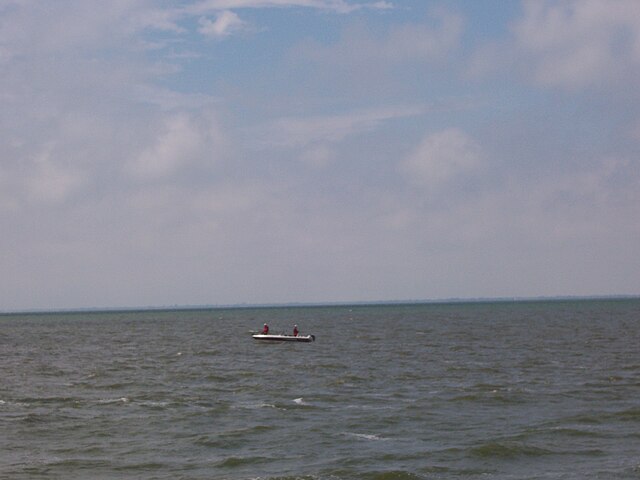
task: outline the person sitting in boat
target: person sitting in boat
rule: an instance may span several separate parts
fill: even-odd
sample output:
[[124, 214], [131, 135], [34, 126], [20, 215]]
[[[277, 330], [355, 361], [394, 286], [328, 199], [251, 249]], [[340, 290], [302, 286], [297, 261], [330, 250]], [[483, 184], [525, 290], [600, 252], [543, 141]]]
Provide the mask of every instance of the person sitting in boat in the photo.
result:
[[299, 331], [298, 330], [298, 326], [296, 325], [294, 325], [293, 331], [293, 335], [296, 336], [298, 336]]
[[269, 333], [269, 328], [266, 322], [263, 327], [262, 334], [264, 334], [265, 335]]

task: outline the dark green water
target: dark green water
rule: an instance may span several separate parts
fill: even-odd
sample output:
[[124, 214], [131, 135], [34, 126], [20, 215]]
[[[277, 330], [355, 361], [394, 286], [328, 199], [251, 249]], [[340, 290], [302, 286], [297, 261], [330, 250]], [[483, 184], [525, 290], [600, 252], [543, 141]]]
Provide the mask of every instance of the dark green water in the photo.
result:
[[[598, 301], [575, 301], [393, 306], [240, 309], [191, 311], [85, 313], [0, 316], [0, 478], [18, 479], [440, 479], [639, 479], [640, 471], [640, 300]], [[248, 332], [260, 328], [267, 321], [273, 332], [289, 331], [296, 322], [304, 333], [314, 333], [318, 341], [308, 344], [258, 344]]]

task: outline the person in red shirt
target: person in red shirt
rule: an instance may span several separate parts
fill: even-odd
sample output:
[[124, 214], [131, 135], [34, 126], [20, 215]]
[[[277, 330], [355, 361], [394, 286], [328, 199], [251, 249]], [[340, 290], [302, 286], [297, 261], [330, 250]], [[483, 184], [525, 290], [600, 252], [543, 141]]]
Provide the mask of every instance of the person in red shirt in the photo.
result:
[[293, 335], [296, 336], [298, 336], [299, 331], [298, 330], [298, 326], [296, 325], [294, 325], [293, 331]]
[[265, 335], [269, 333], [269, 328], [267, 324], [265, 323], [263, 327], [262, 334], [266, 334]]

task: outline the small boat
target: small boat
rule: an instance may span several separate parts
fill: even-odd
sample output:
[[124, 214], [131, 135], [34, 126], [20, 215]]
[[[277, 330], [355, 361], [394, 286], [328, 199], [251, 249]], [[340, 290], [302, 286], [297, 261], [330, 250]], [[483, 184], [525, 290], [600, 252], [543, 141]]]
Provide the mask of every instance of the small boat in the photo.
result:
[[315, 341], [315, 335], [301, 335], [293, 336], [295, 335], [277, 334], [260, 334], [253, 334], [252, 336], [255, 340], [266, 341], [283, 341], [306, 342], [311, 342]]

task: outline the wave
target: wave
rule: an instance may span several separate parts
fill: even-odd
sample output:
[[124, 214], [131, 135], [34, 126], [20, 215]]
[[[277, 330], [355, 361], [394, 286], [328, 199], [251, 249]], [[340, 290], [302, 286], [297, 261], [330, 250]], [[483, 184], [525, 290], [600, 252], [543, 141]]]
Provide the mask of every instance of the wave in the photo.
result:
[[367, 480], [410, 480], [423, 479], [427, 477], [417, 474], [413, 472], [401, 470], [396, 470], [395, 471], [369, 472], [365, 473], [360, 477]]
[[[300, 476], [278, 477], [269, 478], [268, 480], [307, 480], [326, 479], [326, 478], [338, 480], [347, 479], [372, 480], [421, 480], [434, 477], [424, 475], [408, 470], [387, 470], [363, 471], [347, 468], [331, 469], [318, 477], [312, 476]], [[431, 473], [442, 473], [440, 472], [428, 472]]]
[[93, 385], [93, 388], [96, 388], [104, 390], [118, 390], [136, 387], [139, 387], [139, 384], [134, 380], [123, 380], [121, 381], [117, 381], [110, 383], [101, 383]]
[[30, 404], [22, 401], [10, 401], [0, 400], [0, 407], [8, 406], [9, 407], [26, 407], [30, 406]]
[[124, 403], [130, 403], [130, 398], [126, 397], [120, 397], [118, 398], [107, 398], [98, 400], [97, 404], [105, 404]]
[[80, 399], [76, 397], [66, 396], [44, 396], [42, 397], [25, 397], [18, 399], [11, 404], [15, 405], [43, 406], [51, 405], [62, 406], [75, 405]]
[[304, 397], [301, 397], [293, 399], [293, 403], [298, 407], [304, 408], [307, 409], [314, 409], [319, 408], [314, 404], [310, 403], [303, 398]]
[[545, 448], [512, 441], [492, 441], [476, 447], [470, 448], [469, 453], [474, 457], [498, 459], [514, 459], [522, 457], [541, 457], [553, 455], [577, 455], [589, 457], [598, 457], [606, 454], [601, 450], [596, 448], [590, 449], [566, 450], [561, 450]]
[[145, 401], [141, 401], [137, 403], [138, 405], [142, 407], [146, 407], [152, 409], [163, 409], [169, 406], [169, 402], [165, 401], [152, 401], [149, 400]]
[[360, 439], [376, 441], [384, 441], [388, 440], [388, 438], [382, 437], [378, 436], [380, 435], [372, 434], [357, 433], [351, 432], [346, 432], [342, 435], [348, 436], [355, 437]]
[[224, 459], [217, 463], [217, 466], [223, 468], [235, 468], [253, 464], [266, 462], [272, 460], [267, 457], [258, 456], [254, 457], [237, 457], [233, 456]]
[[497, 458], [510, 459], [524, 456], [531, 457], [539, 457], [553, 454], [554, 452], [548, 449], [519, 443], [491, 441], [482, 445], [469, 449], [472, 456], [483, 458]]
[[635, 407], [627, 409], [621, 411], [615, 412], [611, 414], [611, 417], [617, 420], [628, 421], [632, 421], [636, 422], [640, 421], [640, 407]]
[[64, 459], [54, 459], [46, 464], [47, 467], [54, 467], [66, 469], [91, 469], [112, 467], [113, 465], [111, 461], [107, 459], [79, 458], [68, 458]]
[[[270, 477], [263, 479], [266, 480], [319, 480], [319, 477], [318, 477], [311, 475], [292, 475], [290, 476], [286, 476]], [[258, 478], [250, 479], [253, 480], [262, 480], [259, 476]], [[334, 478], [336, 477], [331, 477]]]
[[225, 431], [215, 435], [203, 435], [198, 437], [194, 440], [194, 444], [202, 446], [211, 447], [236, 448], [246, 442], [248, 438], [257, 435], [274, 430], [275, 426], [261, 425], [257, 425], [250, 427]]
[[519, 405], [528, 402], [522, 396], [524, 392], [519, 391], [501, 390], [491, 390], [489, 391], [469, 392], [451, 398], [450, 401], [455, 402], [475, 402], [493, 405]]
[[280, 410], [285, 410], [287, 409], [274, 404], [263, 402], [260, 403], [244, 403], [230, 406], [233, 409], [242, 409], [253, 410], [265, 408]]
[[626, 409], [615, 411], [595, 411], [576, 415], [562, 419], [562, 423], [593, 425], [600, 425], [612, 422], [640, 422], [640, 407], [632, 407]]
[[562, 435], [571, 437], [594, 438], [603, 438], [607, 435], [602, 434], [604, 433], [594, 431], [568, 427], [555, 427], [548, 431], [550, 433], [556, 435]]

